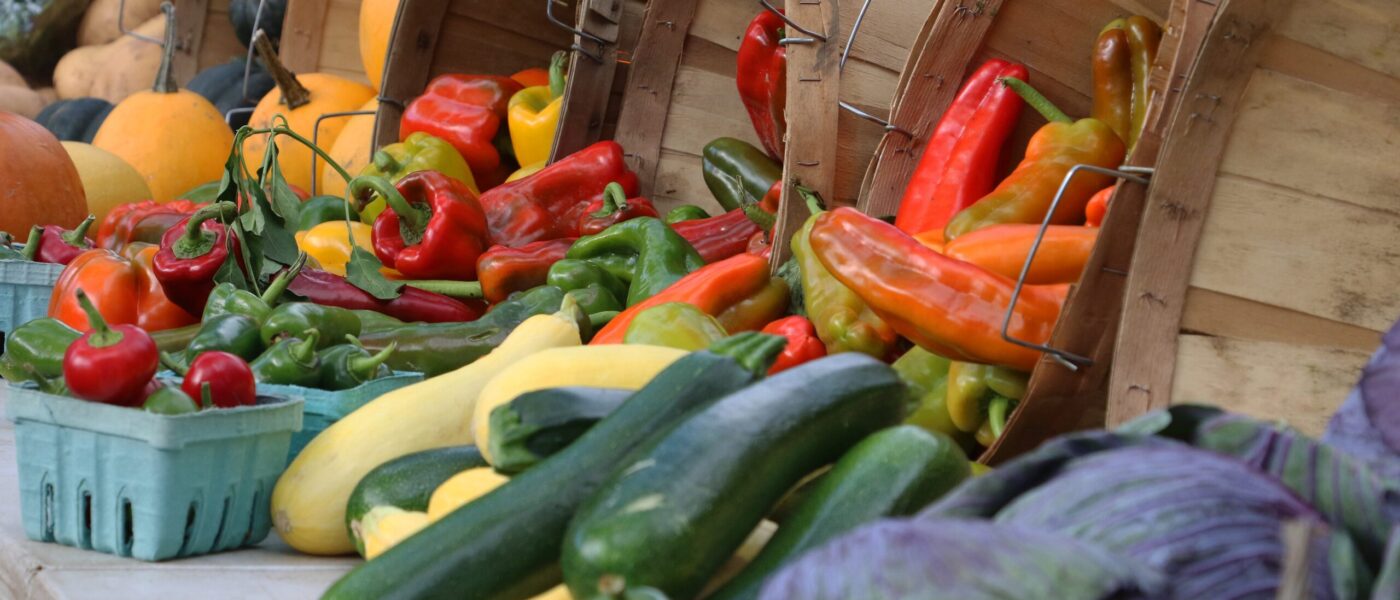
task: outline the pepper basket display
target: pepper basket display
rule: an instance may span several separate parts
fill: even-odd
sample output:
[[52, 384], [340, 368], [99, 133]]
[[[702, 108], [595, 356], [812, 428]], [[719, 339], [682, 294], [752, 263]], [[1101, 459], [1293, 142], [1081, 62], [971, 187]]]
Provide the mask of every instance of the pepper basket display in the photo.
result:
[[57, 396], [12, 385], [6, 389], [7, 417], [14, 422], [19, 470], [20, 510], [27, 538], [149, 561], [163, 560], [235, 549], [262, 541], [271, 527], [268, 503], [275, 482], [285, 467], [291, 435], [302, 426], [302, 401], [260, 397], [256, 406], [210, 410], [175, 416]]

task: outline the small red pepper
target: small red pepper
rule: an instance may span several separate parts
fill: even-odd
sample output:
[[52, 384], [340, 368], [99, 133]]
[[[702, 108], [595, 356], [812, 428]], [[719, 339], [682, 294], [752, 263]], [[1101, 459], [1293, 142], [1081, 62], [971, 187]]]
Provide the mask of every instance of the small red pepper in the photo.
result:
[[483, 193], [480, 202], [487, 215], [491, 240], [497, 244], [516, 247], [535, 241], [579, 236], [577, 229], [580, 217], [588, 208], [590, 201], [600, 197], [605, 186], [611, 182], [619, 182], [628, 196], [637, 194], [638, 177], [624, 164], [622, 147], [614, 141], [602, 141], [576, 152], [528, 177], [500, 185]]
[[479, 300], [464, 302], [451, 297], [410, 286], [403, 287], [399, 296], [392, 300], [380, 300], [349, 282], [343, 277], [317, 269], [303, 268], [296, 278], [289, 284], [288, 291], [313, 303], [355, 310], [367, 310], [382, 313], [406, 322], [425, 322], [429, 323], [474, 321], [486, 312], [485, 303]]
[[640, 197], [628, 199], [622, 185], [616, 182], [611, 182], [604, 189], [603, 196], [590, 202], [579, 220], [577, 228], [580, 235], [592, 235], [601, 232], [616, 223], [639, 217], [659, 217], [660, 215], [650, 200]]
[[422, 131], [450, 142], [467, 162], [478, 185], [484, 190], [503, 180], [501, 155], [494, 142], [498, 134], [504, 131], [509, 99], [524, 87], [510, 77], [448, 74], [433, 78], [421, 95], [407, 106], [401, 119], [400, 140], [415, 132]]
[[476, 261], [489, 245], [486, 216], [475, 196], [464, 183], [435, 171], [417, 171], [406, 176], [393, 185], [385, 178], [370, 176], [358, 178], [349, 183], [348, 194], [356, 198], [363, 190], [372, 190], [386, 199], [387, 207], [375, 220], [372, 236], [375, 253], [385, 266], [395, 269], [409, 279], [434, 279], [473, 280], [476, 276]]
[[788, 340], [784, 349], [769, 370], [770, 375], [827, 355], [825, 344], [818, 338], [813, 324], [804, 316], [794, 315], [771, 322], [760, 332], [784, 336]]
[[95, 220], [95, 215], [90, 215], [73, 230], [65, 230], [57, 226], [45, 226], [40, 228], [38, 239], [33, 236], [33, 230], [24, 250], [24, 254], [39, 262], [67, 265], [79, 255], [94, 248], [93, 241], [85, 236]]
[[567, 252], [577, 238], [572, 237], [533, 242], [517, 248], [497, 245], [489, 249], [477, 259], [477, 274], [485, 299], [493, 304], [506, 300], [510, 294], [546, 284], [548, 271], [553, 264], [565, 258]]
[[156, 373], [159, 363], [159, 350], [149, 334], [135, 325], [122, 325], [108, 326], [100, 313], [81, 289], [75, 294], [79, 303], [87, 313], [91, 329], [70, 345], [65, 352], [63, 363], [64, 380], [72, 395], [82, 399], [111, 404], [132, 405], [144, 399], [143, 392]]
[[[111, 210], [98, 227], [96, 242], [99, 247], [115, 250], [119, 250], [130, 242], [139, 241], [159, 243], [161, 235], [185, 216], [193, 213], [205, 204], [181, 199], [164, 203], [147, 200], [137, 203], [119, 205]], [[139, 232], [143, 230], [153, 230], [161, 232], [151, 239], [138, 239]]]
[[226, 225], [221, 220], [237, 218], [237, 206], [230, 202], [221, 202], [202, 208], [165, 233], [162, 238], [159, 251], [154, 256], [152, 270], [168, 298], [190, 314], [202, 314], [207, 298], [215, 285], [214, 277], [229, 258], [231, 249], [237, 256], [238, 240], [230, 236]]
[[758, 234], [764, 233], [765, 228], [755, 221], [771, 219], [772, 215], [763, 210], [760, 205], [750, 204], [714, 217], [679, 222], [671, 225], [673, 229], [690, 243], [707, 263], [716, 262], [744, 252], [749, 248], [751, 238]]
[[[182, 390], [192, 398], [197, 399], [198, 403], [207, 407], [207, 402], [212, 402], [213, 407], [228, 408], [256, 404], [256, 381], [249, 365], [241, 358], [231, 353], [219, 351], [207, 351], [199, 354], [189, 366], [181, 386]], [[208, 399], [204, 400], [204, 389], [207, 384], [209, 392]]]
[[786, 88], [786, 50], [780, 43], [784, 23], [782, 17], [765, 9], [751, 21], [743, 36], [737, 55], [736, 80], [740, 97], [748, 113], [760, 140], [768, 154], [781, 162], [784, 151]]

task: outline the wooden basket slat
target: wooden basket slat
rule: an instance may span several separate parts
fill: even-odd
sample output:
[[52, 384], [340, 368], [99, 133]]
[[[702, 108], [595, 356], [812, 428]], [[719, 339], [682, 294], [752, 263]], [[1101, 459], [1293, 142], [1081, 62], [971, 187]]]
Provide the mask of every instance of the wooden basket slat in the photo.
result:
[[288, 0], [279, 52], [280, 57], [288, 68], [297, 73], [318, 72], [332, 74], [360, 82], [367, 82], [360, 57], [358, 41], [360, 1], [356, 0]]
[[243, 54], [246, 50], [236, 37], [228, 15], [228, 0], [175, 0], [177, 20], [177, 38], [179, 42], [173, 67], [174, 76], [179, 84], [185, 84], [201, 70], [224, 63]]

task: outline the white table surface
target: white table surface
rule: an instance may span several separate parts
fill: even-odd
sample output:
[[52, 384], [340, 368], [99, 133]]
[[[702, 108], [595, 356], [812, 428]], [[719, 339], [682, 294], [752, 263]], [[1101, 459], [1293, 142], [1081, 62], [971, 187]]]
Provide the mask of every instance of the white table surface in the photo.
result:
[[281, 542], [273, 531], [258, 547], [155, 564], [57, 545], [30, 541], [25, 537], [20, 514], [13, 424], [4, 418], [5, 388], [0, 384], [0, 600], [142, 600], [146, 599], [239, 600], [249, 599], [290, 600], [314, 599], [342, 574], [360, 562], [357, 558], [316, 558], [297, 554]]

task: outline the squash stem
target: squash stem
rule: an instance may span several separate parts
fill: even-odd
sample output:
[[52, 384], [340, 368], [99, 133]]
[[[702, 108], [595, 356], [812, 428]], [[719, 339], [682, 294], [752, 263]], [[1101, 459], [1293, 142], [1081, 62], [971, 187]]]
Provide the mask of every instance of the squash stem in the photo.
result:
[[294, 110], [311, 102], [311, 95], [309, 90], [297, 80], [296, 76], [282, 64], [274, 48], [263, 30], [259, 29], [254, 35], [253, 41], [255, 48], [281, 92], [283, 104]]
[[175, 7], [167, 1], [161, 4], [161, 9], [165, 16], [166, 21], [160, 65], [158, 69], [152, 91], [165, 94], [178, 92], [178, 87], [174, 81], [172, 63], [177, 44]]

